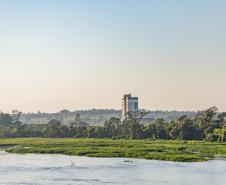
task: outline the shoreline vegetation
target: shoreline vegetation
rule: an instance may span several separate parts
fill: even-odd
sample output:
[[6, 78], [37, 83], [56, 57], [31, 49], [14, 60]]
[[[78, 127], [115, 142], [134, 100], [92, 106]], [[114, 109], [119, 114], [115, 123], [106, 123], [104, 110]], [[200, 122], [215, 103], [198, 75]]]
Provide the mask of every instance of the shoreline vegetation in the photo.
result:
[[131, 139], [176, 140], [185, 140], [208, 141], [216, 142], [217, 141], [222, 142], [226, 141], [226, 113], [219, 113], [217, 107], [211, 107], [203, 111], [198, 111], [194, 118], [190, 118], [186, 115], [180, 117], [168, 122], [162, 118], [158, 118], [148, 124], [144, 124], [140, 121], [149, 113], [145, 111], [141, 111], [129, 112], [125, 119], [121, 120], [119, 118], [113, 117], [105, 121], [104, 125], [100, 126], [91, 126], [82, 120], [78, 113], [73, 121], [69, 123], [62, 122], [56, 119], [51, 119], [48, 123], [38, 124], [24, 124], [20, 119], [21, 112], [14, 110], [12, 115], [0, 112], [0, 138], [25, 138], [29, 137], [60, 138], [99, 138], [122, 139]]
[[21, 111], [14, 111], [13, 115], [0, 113], [0, 142], [0, 146], [12, 146], [5, 151], [13, 153], [36, 153], [61, 154], [92, 157], [111, 157], [134, 158], [140, 158], [158, 160], [189, 162], [194, 162], [205, 161], [219, 157], [226, 158], [226, 113], [219, 113], [217, 107], [212, 107], [202, 111], [198, 111], [194, 118], [190, 118], [185, 115], [168, 122], [161, 118], [158, 118], [148, 125], [141, 124], [141, 120], [148, 113], [144, 111], [130, 112], [124, 120], [113, 117], [105, 121], [104, 126], [90, 126], [82, 120], [78, 113], [73, 122], [66, 124], [56, 119], [52, 119], [46, 124], [25, 124], [20, 121]]
[[5, 138], [0, 140], [0, 147], [3, 146], [8, 148], [4, 151], [11, 153], [24, 154], [30, 153], [41, 154], [61, 154], [78, 156], [97, 157], [111, 157], [134, 158], [138, 158], [156, 160], [172, 161], [185, 162], [201, 162], [209, 160], [216, 158], [226, 158], [226, 143], [215, 142], [195, 141], [167, 140], [131, 140], [121, 139], [117, 140], [109, 139], [89, 139], [81, 138], [83, 139], [73, 138], [10, 138]]

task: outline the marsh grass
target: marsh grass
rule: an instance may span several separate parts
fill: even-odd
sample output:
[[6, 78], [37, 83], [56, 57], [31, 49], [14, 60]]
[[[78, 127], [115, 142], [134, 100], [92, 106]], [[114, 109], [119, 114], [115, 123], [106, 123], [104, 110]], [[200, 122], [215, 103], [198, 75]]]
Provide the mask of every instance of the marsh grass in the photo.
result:
[[22, 154], [29, 153], [52, 154], [60, 154], [81, 156], [96, 157], [116, 157], [139, 158], [159, 160], [175, 161], [186, 162], [196, 162], [205, 161], [209, 159], [213, 159], [215, 155], [223, 157], [226, 157], [226, 143], [212, 143], [200, 141], [182, 141], [160, 140], [122, 140], [100, 139], [66, 139], [58, 138], [60, 139], [38, 138], [18, 138], [14, 139], [0, 139], [0, 145], [11, 146], [5, 151], [12, 153], [18, 153]]

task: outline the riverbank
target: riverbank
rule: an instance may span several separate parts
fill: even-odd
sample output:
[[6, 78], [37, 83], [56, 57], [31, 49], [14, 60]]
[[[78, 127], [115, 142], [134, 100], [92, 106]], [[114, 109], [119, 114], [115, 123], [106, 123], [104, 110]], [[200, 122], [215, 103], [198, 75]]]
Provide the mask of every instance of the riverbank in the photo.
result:
[[97, 157], [115, 157], [138, 158], [160, 160], [172, 161], [189, 162], [197, 162], [206, 161], [212, 159], [216, 156], [226, 157], [226, 143], [213, 143], [198, 141], [180, 141], [158, 140], [122, 140], [100, 139], [85, 139], [61, 138], [57, 139], [41, 138], [18, 138], [14, 139], [0, 139], [0, 146], [8, 146], [7, 152], [23, 154], [28, 153], [53, 154], [60, 154], [80, 156]]

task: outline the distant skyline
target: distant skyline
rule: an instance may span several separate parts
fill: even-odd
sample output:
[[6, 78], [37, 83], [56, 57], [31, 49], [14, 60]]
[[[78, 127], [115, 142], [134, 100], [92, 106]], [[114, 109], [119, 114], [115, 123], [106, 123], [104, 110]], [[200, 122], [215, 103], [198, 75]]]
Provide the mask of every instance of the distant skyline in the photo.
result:
[[194, 111], [204, 109], [214, 105], [218, 107], [220, 111], [226, 111], [226, 0], [188, 0], [155, 1], [139, 0], [46, 0], [0, 0], [0, 111], [9, 112], [13, 109], [18, 109], [24, 112], [35, 112], [39, 110], [45, 112], [57, 112], [63, 109], [72, 110], [98, 108], [109, 108], [120, 109], [122, 94], [129, 93], [139, 97], [139, 108], [155, 110], [189, 110]]

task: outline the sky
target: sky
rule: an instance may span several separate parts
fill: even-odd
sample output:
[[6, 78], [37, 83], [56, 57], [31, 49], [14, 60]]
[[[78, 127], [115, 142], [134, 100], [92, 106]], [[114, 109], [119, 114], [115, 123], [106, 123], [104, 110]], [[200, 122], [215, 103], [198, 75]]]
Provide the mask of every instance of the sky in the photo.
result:
[[220, 0], [107, 0], [0, 0], [0, 111], [9, 112], [14, 109], [18, 109], [24, 112], [35, 112], [39, 110], [43, 112], [57, 112], [63, 109], [74, 110], [96, 108], [109, 108], [120, 109], [122, 94], [129, 93], [139, 97], [139, 107], [151, 110], [202, 110], [214, 105], [218, 107], [220, 111], [226, 111], [226, 1]]

